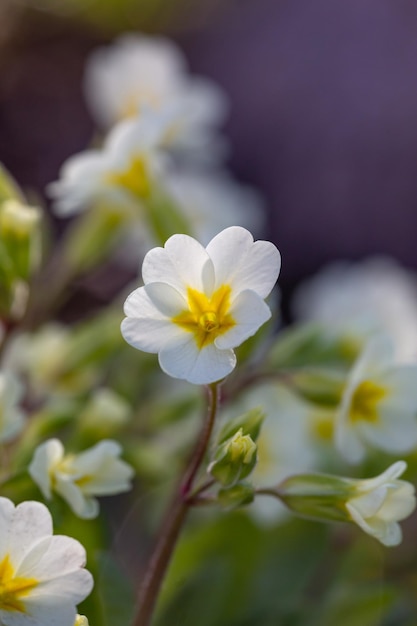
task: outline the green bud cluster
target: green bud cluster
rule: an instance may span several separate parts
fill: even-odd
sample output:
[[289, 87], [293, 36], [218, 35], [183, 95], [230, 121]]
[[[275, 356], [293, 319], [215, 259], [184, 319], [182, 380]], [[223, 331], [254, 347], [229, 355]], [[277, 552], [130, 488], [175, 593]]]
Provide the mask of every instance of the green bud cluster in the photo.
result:
[[16, 184], [2, 167], [0, 170], [0, 314], [6, 318], [20, 318], [25, 311], [30, 278], [39, 267], [41, 255], [41, 210], [36, 207], [29, 206], [25, 201]]

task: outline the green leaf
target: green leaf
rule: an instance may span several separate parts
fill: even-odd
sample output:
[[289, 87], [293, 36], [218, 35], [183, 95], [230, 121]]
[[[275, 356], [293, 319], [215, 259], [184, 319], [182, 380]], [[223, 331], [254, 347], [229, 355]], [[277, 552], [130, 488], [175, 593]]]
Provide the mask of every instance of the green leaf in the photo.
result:
[[398, 596], [396, 590], [386, 585], [380, 583], [367, 586], [364, 588], [357, 585], [353, 587], [343, 588], [339, 590], [337, 595], [331, 599], [320, 617], [318, 622], [323, 626], [333, 626], [335, 623], [338, 626], [380, 626], [392, 608]]
[[95, 582], [97, 594], [101, 604], [102, 626], [130, 626], [134, 615], [135, 597], [134, 591], [130, 581], [123, 573], [111, 554], [103, 551], [98, 555], [97, 560], [98, 574]]

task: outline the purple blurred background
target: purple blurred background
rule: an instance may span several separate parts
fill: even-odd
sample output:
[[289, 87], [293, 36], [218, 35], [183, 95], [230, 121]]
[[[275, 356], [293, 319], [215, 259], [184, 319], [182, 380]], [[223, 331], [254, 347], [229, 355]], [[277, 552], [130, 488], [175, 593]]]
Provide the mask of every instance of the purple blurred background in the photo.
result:
[[[408, 266], [417, 268], [417, 4], [412, 0], [241, 0], [217, 6], [207, 19], [199, 18], [203, 3], [185, 4], [187, 22], [178, 13], [171, 22], [155, 22], [153, 29], [174, 36], [186, 53], [193, 71], [210, 76], [222, 85], [232, 100], [232, 114], [226, 130], [233, 144], [231, 167], [241, 180], [257, 186], [267, 198], [271, 231], [266, 234], [282, 249], [283, 269], [281, 284], [287, 292], [304, 276], [312, 274], [327, 261], [337, 258], [357, 259], [373, 253], [391, 254]], [[85, 148], [93, 133], [93, 126], [82, 99], [81, 82], [85, 59], [94, 46], [111, 40], [118, 32], [71, 18], [51, 15], [44, 11], [22, 10], [5, 17], [0, 52], [0, 159], [26, 188], [41, 192], [47, 182], [56, 179], [60, 164], [70, 155]], [[140, 19], [129, 30], [140, 29]]]

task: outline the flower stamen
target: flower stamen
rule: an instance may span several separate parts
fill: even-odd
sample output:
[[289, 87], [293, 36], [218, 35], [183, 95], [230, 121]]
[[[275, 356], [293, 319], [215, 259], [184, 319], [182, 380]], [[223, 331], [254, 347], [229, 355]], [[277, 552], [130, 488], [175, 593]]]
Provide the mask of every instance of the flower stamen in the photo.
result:
[[38, 584], [37, 580], [33, 578], [15, 577], [15, 572], [10, 561], [9, 555], [6, 555], [0, 563], [0, 610], [9, 611], [17, 611], [21, 613], [26, 613], [24, 604], [20, 598], [27, 595]]
[[350, 420], [354, 422], [361, 420], [371, 422], [378, 422], [378, 413], [377, 406], [380, 401], [386, 394], [386, 390], [372, 381], [368, 380], [364, 380], [359, 384], [354, 393], [352, 400], [350, 412]]

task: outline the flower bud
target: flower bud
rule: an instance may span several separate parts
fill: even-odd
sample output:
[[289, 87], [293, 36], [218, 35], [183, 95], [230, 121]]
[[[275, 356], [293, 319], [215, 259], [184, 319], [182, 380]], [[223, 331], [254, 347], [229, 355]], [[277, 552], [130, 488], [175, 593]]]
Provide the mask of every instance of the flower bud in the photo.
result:
[[0, 208], [0, 238], [13, 268], [14, 278], [19, 279], [27, 280], [38, 267], [40, 259], [40, 229], [41, 213], [38, 208], [26, 205], [14, 199], [4, 201]]
[[80, 429], [83, 434], [91, 435], [96, 439], [101, 439], [113, 436], [119, 430], [128, 422], [131, 410], [129, 405], [124, 399], [111, 389], [107, 388], [102, 388], [96, 390], [82, 412], [80, 413], [79, 420]]
[[243, 431], [241, 427], [232, 437], [218, 447], [215, 453], [213, 462], [208, 466], [208, 472], [224, 486], [230, 486], [234, 485], [240, 480], [248, 476], [255, 466], [257, 461], [257, 447], [250, 435], [243, 435]]

